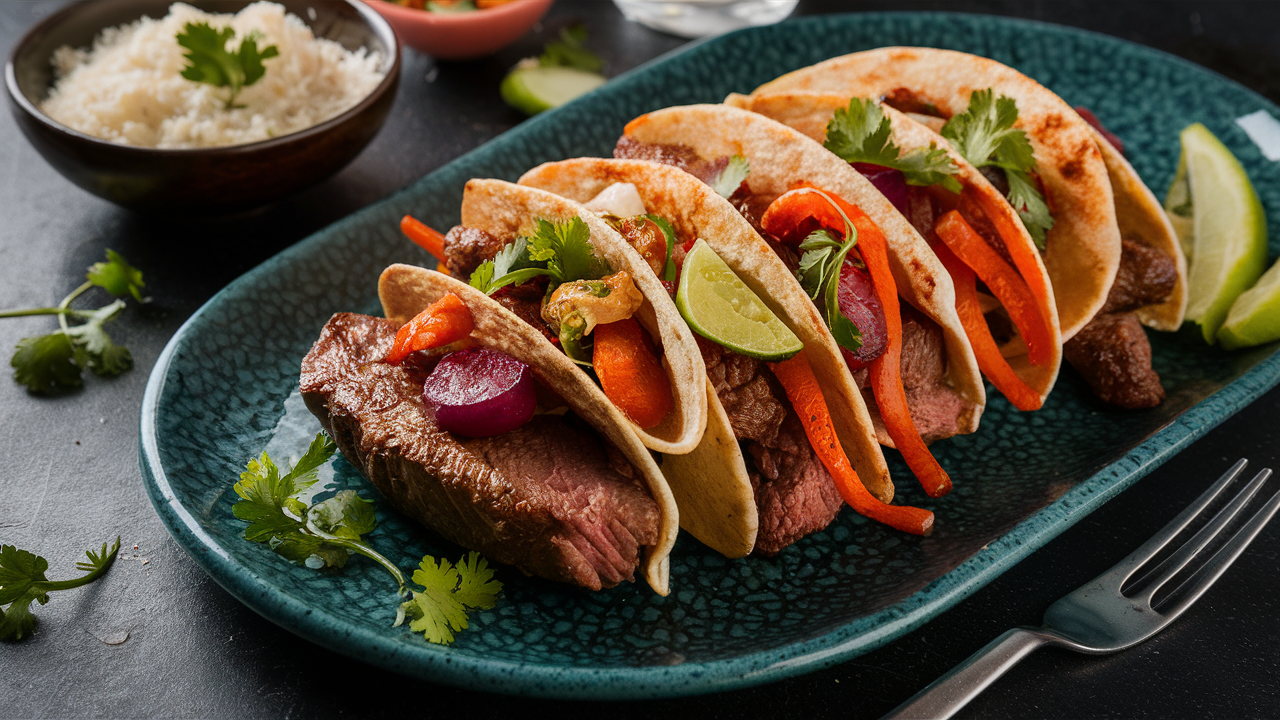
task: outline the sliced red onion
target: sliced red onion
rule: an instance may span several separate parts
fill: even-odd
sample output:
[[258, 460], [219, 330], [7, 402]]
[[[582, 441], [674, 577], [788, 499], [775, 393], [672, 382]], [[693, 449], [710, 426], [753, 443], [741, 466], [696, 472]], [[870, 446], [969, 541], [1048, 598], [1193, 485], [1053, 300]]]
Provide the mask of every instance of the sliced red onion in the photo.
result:
[[520, 427], [532, 419], [536, 404], [536, 390], [530, 366], [497, 350], [485, 348], [470, 348], [447, 355], [441, 359], [424, 384], [423, 395], [425, 402], [435, 407], [437, 424], [446, 431], [468, 437], [487, 437], [499, 435]]
[[895, 207], [899, 212], [905, 215], [908, 211], [908, 192], [904, 174], [900, 170], [867, 163], [852, 163], [853, 167], [871, 182]]
[[845, 261], [837, 287], [837, 299], [840, 312], [852, 321], [862, 335], [862, 347], [856, 351], [840, 348], [851, 371], [863, 369], [886, 351], [888, 339], [884, 311], [867, 271], [856, 266], [850, 261]]

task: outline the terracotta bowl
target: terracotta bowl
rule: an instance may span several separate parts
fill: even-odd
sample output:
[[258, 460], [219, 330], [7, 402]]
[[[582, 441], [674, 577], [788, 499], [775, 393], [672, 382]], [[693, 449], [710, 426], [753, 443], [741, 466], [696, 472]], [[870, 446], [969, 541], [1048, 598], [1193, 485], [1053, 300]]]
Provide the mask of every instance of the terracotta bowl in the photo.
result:
[[[305, 130], [264, 141], [227, 147], [195, 149], [159, 149], [120, 145], [61, 126], [38, 109], [38, 103], [47, 96], [52, 80], [51, 54], [60, 46], [87, 47], [102, 29], [131, 22], [143, 16], [164, 17], [172, 0], [115, 0], [111, 2], [85, 2], [68, 7], [33, 27], [14, 48], [6, 66], [5, 78], [14, 118], [26, 137], [55, 169], [83, 189], [113, 202], [136, 210], [205, 215], [227, 214], [262, 206], [326, 179], [353, 160], [381, 128], [394, 101], [400, 68], [400, 53], [394, 30], [376, 13], [359, 2], [319, 3], [302, 0], [275, 0], [312, 27], [317, 36], [335, 40], [350, 50], [362, 47], [382, 53], [385, 78], [372, 93], [346, 112]], [[190, 4], [209, 12], [234, 13], [250, 3], [240, 0], [185, 0]]]
[[392, 24], [403, 43], [423, 53], [439, 59], [458, 60], [482, 57], [493, 53], [520, 37], [537, 23], [549, 10], [554, 0], [520, 0], [493, 8], [463, 13], [438, 13], [406, 7], [382, 0], [363, 0]]

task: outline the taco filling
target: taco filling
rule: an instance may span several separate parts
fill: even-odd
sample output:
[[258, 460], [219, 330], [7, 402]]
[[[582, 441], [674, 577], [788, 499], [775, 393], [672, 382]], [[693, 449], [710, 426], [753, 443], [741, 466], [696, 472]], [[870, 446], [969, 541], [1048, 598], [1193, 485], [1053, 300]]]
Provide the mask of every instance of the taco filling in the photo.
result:
[[[868, 402], [876, 405], [890, 437], [928, 493], [936, 497], [950, 491], [950, 479], [928, 450], [925, 443], [956, 434], [965, 402], [946, 380], [946, 351], [940, 340], [942, 331], [932, 320], [901, 305], [888, 263], [885, 238], [875, 223], [853, 205], [818, 188], [798, 188], [777, 197], [753, 194], [738, 156], [705, 160], [687, 146], [641, 142], [624, 134], [615, 147], [614, 157], [648, 160], [674, 165], [705, 181], [730, 201], [792, 270], [818, 306]], [[688, 243], [678, 246], [677, 257], [692, 245]]]

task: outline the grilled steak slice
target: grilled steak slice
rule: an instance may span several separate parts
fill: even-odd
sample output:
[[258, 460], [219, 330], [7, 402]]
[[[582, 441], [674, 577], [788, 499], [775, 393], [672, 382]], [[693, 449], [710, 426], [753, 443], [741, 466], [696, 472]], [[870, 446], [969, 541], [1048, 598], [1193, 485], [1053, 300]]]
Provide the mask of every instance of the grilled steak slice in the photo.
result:
[[450, 540], [533, 575], [598, 590], [633, 578], [641, 548], [658, 540], [659, 511], [638, 474], [617, 450], [576, 417], [542, 415], [515, 431], [491, 438], [461, 440], [437, 427], [432, 410], [422, 402], [423, 372], [379, 362], [391, 346], [397, 329], [392, 321], [342, 312], [331, 318], [302, 364], [300, 387], [309, 409], [318, 416], [345, 456], [401, 511]]
[[1162, 302], [1172, 293], [1178, 280], [1176, 263], [1173, 258], [1156, 248], [1136, 242], [1127, 237], [1122, 239], [1122, 254], [1116, 277], [1105, 304], [1100, 313], [1106, 313], [1130, 310]]
[[458, 225], [449, 230], [443, 241], [444, 261], [445, 267], [453, 277], [466, 281], [480, 264], [494, 257], [507, 243], [482, 230]]
[[754, 465], [755, 470], [749, 472], [759, 515], [758, 533], [754, 552], [768, 556], [774, 555], [810, 533], [823, 529], [833, 521], [842, 507], [843, 500], [831, 477], [814, 452], [794, 411], [785, 399], [785, 393], [762, 362], [727, 350], [698, 336], [699, 345], [709, 377], [737, 438], [746, 448], [749, 466]]

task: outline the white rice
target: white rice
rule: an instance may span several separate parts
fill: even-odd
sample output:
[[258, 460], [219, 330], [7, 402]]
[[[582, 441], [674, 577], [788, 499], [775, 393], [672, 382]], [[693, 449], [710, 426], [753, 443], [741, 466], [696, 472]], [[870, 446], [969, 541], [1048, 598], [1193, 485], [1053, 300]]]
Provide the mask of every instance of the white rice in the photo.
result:
[[[90, 50], [62, 46], [52, 58], [58, 80], [40, 109], [56, 121], [78, 131], [120, 144], [155, 148], [199, 148], [245, 144], [293, 133], [325, 121], [349, 109], [373, 91], [382, 80], [380, 52], [350, 52], [334, 41], [315, 38], [307, 25], [278, 4], [258, 1], [234, 15], [206, 13], [183, 3], [173, 3], [167, 16], [159, 20], [148, 18], [101, 32]], [[233, 51], [250, 31], [259, 31], [258, 48], [276, 45], [280, 56], [263, 61], [267, 72], [256, 84], [243, 88], [236, 98], [237, 109], [224, 108], [231, 89], [182, 79], [186, 51], [175, 40], [187, 23], [207, 22], [215, 28], [231, 26], [237, 33], [227, 46]]]

